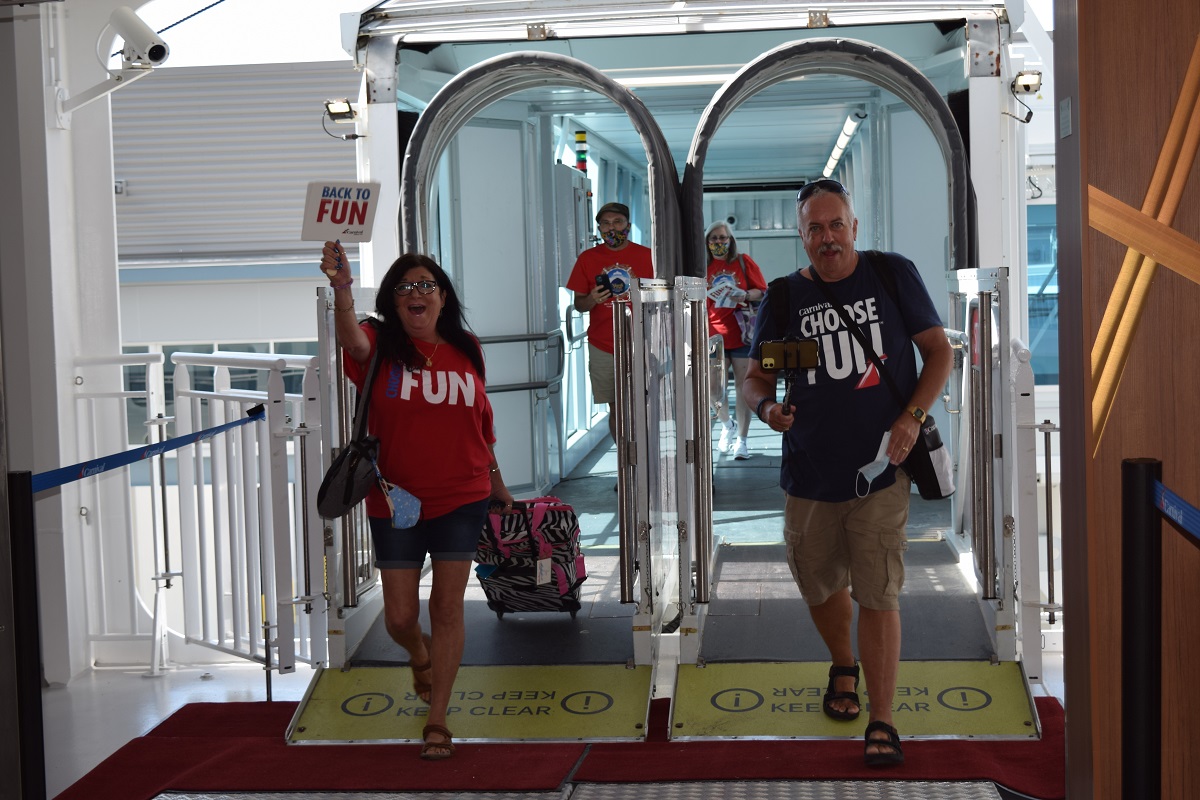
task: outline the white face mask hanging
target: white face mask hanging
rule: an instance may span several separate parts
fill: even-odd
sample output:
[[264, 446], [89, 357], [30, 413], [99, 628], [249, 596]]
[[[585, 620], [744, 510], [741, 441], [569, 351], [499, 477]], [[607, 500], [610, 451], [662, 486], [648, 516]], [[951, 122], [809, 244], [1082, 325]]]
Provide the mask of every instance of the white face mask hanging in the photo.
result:
[[[890, 462], [886, 452], [890, 438], [890, 430], [884, 432], [881, 443], [874, 460], [858, 469], [858, 477], [856, 477], [856, 495], [861, 498], [866, 496], [869, 492], [871, 483], [885, 471]], [[860, 491], [863, 478], [866, 482], [866, 491]]]

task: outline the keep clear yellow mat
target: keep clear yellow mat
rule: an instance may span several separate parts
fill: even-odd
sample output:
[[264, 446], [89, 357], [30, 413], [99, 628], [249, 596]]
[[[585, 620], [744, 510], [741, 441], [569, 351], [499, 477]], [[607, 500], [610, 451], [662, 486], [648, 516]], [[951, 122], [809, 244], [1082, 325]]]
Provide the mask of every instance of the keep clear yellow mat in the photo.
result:
[[[858, 692], [864, 704], [860, 717], [852, 722], [838, 722], [824, 715], [821, 702], [828, 682], [829, 663], [746, 663], [711, 663], [704, 667], [680, 665], [672, 707], [671, 738], [675, 740], [743, 738], [757, 739], [860, 738], [867, 723], [870, 698], [862, 681]], [[1018, 662], [925, 661], [901, 662], [893, 709], [895, 725], [903, 738], [1039, 739], [1040, 726], [1021, 666]]]
[[[644, 739], [653, 670], [648, 666], [630, 669], [622, 665], [562, 665], [554, 666], [477, 666], [460, 668], [451, 699], [447, 722], [457, 741], [619, 741]], [[389, 743], [420, 742], [428, 708], [412, 691], [412, 674], [407, 666], [319, 670], [298, 708], [287, 733], [289, 744]]]

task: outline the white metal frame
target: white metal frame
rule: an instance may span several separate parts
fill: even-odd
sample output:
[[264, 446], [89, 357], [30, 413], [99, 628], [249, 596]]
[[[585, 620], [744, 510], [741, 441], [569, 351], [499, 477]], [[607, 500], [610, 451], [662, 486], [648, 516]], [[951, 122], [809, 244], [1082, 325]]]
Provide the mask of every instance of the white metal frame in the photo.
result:
[[[243, 426], [238, 436], [200, 442], [181, 452], [178, 460], [184, 635], [187, 642], [262, 663], [282, 673], [294, 672], [297, 660], [317, 665], [325, 662], [328, 601], [325, 585], [322, 528], [305, 489], [294, 490], [289, 482], [289, 461], [302, 486], [312, 482], [320, 463], [316, 441], [307, 436], [318, 431], [317, 357], [218, 353], [208, 354], [177, 353], [173, 355], [177, 436], [204, 429], [203, 416], [206, 409], [215, 425], [238, 418], [250, 405], [265, 404], [266, 426]], [[267, 391], [234, 391], [230, 384], [230, 369], [267, 370]], [[215, 369], [212, 392], [192, 389], [192, 367]], [[300, 395], [284, 393], [283, 370], [304, 369], [303, 391]], [[211, 467], [211, 480], [204, 474], [206, 456]]]

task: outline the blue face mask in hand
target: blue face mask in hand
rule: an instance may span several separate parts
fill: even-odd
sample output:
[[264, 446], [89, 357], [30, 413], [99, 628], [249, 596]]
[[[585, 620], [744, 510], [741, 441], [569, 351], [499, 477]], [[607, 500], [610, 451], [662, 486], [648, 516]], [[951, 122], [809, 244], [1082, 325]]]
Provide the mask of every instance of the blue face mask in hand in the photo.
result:
[[[856, 478], [856, 495], [863, 498], [869, 493], [871, 483], [885, 471], [890, 462], [886, 452], [890, 438], [890, 430], [884, 433], [878, 452], [874, 460], [858, 469], [858, 478]], [[859, 491], [863, 478], [866, 483], [866, 491]]]

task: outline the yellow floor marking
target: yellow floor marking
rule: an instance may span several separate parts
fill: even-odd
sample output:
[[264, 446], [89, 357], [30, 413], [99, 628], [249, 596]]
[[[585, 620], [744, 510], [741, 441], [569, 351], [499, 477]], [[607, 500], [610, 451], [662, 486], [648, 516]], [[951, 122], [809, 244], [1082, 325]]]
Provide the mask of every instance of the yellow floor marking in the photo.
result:
[[[672, 711], [671, 738], [676, 739], [738, 738], [861, 738], [868, 720], [869, 697], [863, 680], [858, 691], [864, 707], [857, 721], [837, 722], [822, 713], [822, 700], [828, 681], [829, 663], [711, 663], [702, 668], [691, 665], [680, 665]], [[895, 725], [903, 738], [956, 738], [1023, 739], [1039, 737], [1040, 728], [1020, 665], [1012, 661], [993, 666], [986, 662], [952, 661], [901, 662], [893, 710]]]
[[[652, 675], [650, 666], [628, 669], [621, 665], [561, 665], [557, 666], [477, 666], [460, 668], [450, 703], [447, 725], [457, 741], [580, 741], [644, 739]], [[288, 743], [366, 743], [419, 741], [429, 708], [412, 692], [412, 672], [406, 667], [358, 667], [345, 672], [333, 669], [319, 670], [289, 729]]]

